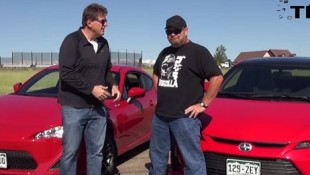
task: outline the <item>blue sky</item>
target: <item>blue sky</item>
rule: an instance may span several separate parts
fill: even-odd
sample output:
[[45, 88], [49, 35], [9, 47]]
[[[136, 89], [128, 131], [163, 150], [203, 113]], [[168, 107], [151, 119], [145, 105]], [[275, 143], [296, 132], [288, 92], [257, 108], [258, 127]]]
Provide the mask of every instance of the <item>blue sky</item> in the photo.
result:
[[274, 49], [286, 49], [300, 56], [310, 56], [310, 18], [306, 18], [305, 9], [300, 9], [300, 18], [295, 18], [295, 10], [289, 7], [294, 6], [306, 6], [310, 4], [310, 0], [290, 0], [286, 3], [282, 0], [159, 0], [104, 0], [98, 1], [78, 0], [0, 0], [0, 7], [1, 24], [0, 31], [0, 57], [10, 57], [12, 52], [58, 52], [60, 44], [66, 35], [78, 29], [81, 24], [82, 11], [89, 3], [98, 2], [108, 8], [108, 25], [104, 36], [109, 40], [111, 51], [132, 52], [142, 53], [144, 59], [156, 59], [159, 52], [165, 47], [169, 45], [164, 31], [166, 19], [177, 14], [182, 16], [187, 22], [189, 30], [189, 37], [192, 41], [205, 46], [214, 54], [217, 46], [223, 45], [226, 49], [226, 54], [230, 60], [234, 60], [240, 52]]

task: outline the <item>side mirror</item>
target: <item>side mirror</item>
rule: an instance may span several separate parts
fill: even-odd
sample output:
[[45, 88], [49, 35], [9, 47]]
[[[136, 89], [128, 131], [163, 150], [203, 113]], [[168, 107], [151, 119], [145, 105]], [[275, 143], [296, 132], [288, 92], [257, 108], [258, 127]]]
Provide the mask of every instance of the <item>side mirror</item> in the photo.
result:
[[127, 102], [130, 103], [133, 98], [143, 97], [145, 95], [146, 91], [144, 89], [137, 87], [132, 87], [134, 88], [130, 88], [128, 92], [128, 97]]
[[141, 88], [137, 87], [132, 87], [134, 88], [129, 89], [128, 93], [128, 97], [135, 98], [139, 97], [143, 97], [145, 94], [145, 90]]
[[19, 83], [15, 83], [13, 86], [14, 92], [15, 93], [19, 90], [22, 85], [22, 83], [21, 82], [17, 82]]

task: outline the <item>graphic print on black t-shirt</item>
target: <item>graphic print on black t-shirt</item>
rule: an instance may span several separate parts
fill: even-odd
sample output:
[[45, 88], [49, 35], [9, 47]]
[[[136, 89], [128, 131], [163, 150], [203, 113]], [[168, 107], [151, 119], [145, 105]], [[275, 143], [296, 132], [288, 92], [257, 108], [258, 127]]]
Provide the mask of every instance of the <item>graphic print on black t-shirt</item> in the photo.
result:
[[185, 56], [175, 56], [174, 54], [170, 54], [168, 55], [167, 55], [162, 63], [161, 68], [161, 76], [159, 82], [159, 86], [164, 87], [178, 88], [178, 76], [179, 72], [182, 67], [182, 60], [185, 59]]

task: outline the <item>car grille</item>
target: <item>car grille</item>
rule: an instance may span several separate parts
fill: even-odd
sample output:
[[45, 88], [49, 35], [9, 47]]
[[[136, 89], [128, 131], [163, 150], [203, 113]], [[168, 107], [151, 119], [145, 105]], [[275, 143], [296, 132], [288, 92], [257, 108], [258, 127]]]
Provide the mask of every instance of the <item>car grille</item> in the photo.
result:
[[[270, 143], [266, 142], [267, 143], [261, 142], [257, 142], [251, 141], [251, 145], [252, 144], [256, 146], [263, 147], [284, 147], [289, 144], [284, 142], [283, 143], [281, 142], [278, 143], [274, 142]], [[227, 144], [238, 145], [243, 142], [244, 142], [244, 141], [229, 139], [222, 138], [216, 137], [209, 137], [212, 139], [217, 142]]]
[[243, 158], [237, 157], [229, 156], [211, 153], [204, 153], [206, 161], [207, 171], [208, 175], [226, 175], [226, 159], [230, 158], [233, 159], [239, 159], [253, 161], [257, 161], [261, 162], [261, 175], [301, 175], [295, 167], [289, 161], [280, 159], [250, 159], [242, 157]]
[[37, 166], [37, 164], [31, 156], [31, 155], [26, 152], [16, 151], [0, 150], [1, 153], [6, 153], [7, 157], [7, 161], [8, 169], [12, 169], [27, 170], [34, 170]]

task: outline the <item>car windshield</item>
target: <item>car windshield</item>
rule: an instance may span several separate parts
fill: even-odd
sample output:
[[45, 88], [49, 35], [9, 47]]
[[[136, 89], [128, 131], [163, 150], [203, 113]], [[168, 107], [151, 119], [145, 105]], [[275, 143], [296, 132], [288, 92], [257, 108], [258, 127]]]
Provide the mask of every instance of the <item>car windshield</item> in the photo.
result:
[[246, 65], [238, 66], [233, 68], [225, 75], [225, 79], [222, 85], [218, 96], [221, 97], [237, 98], [250, 99], [275, 100], [287, 101], [291, 100], [296, 101], [302, 101], [309, 102], [310, 96], [310, 67], [294, 66], [280, 66], [257, 65], [253, 66], [244, 64]]
[[[37, 96], [52, 97], [57, 97], [59, 82], [59, 71], [58, 69], [52, 70], [46, 69], [36, 75], [28, 81], [21, 87], [16, 94], [19, 95]], [[115, 72], [111, 72], [117, 83], [119, 83], [119, 73]]]

